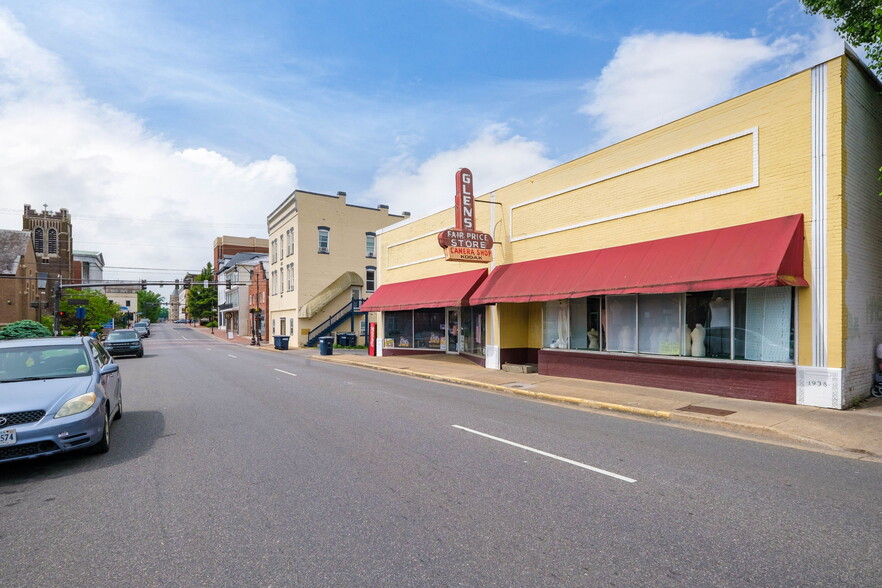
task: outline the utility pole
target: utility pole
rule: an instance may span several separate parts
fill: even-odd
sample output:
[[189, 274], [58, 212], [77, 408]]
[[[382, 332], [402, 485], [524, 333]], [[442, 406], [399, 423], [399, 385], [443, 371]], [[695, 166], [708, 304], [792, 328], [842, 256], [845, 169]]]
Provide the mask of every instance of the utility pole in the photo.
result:
[[56, 279], [54, 290], [53, 317], [53, 332], [54, 336], [60, 336], [60, 331], [59, 319], [60, 305], [63, 292], [61, 282], [63, 277], [59, 274]]

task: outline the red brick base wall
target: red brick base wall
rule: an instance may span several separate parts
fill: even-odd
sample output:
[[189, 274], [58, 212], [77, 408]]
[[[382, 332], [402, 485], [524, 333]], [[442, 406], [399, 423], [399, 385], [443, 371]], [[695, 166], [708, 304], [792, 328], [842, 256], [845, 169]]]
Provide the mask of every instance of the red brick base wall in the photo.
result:
[[549, 375], [687, 391], [730, 397], [792, 404], [796, 404], [796, 366], [780, 366], [756, 365], [749, 362], [722, 362], [692, 359], [586, 353], [539, 350], [539, 373]]
[[396, 356], [419, 355], [432, 355], [445, 353], [443, 351], [422, 349], [391, 348], [383, 348], [383, 356]]

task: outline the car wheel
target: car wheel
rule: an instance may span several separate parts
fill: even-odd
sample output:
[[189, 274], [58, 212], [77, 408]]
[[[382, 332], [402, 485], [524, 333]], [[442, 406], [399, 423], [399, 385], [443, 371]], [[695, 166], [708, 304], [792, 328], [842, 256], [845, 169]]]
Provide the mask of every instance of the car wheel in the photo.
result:
[[98, 454], [106, 453], [109, 451], [110, 443], [110, 418], [105, 410], [103, 432], [101, 440], [95, 445], [89, 448], [91, 453]]
[[123, 412], [123, 399], [121, 393], [120, 393], [118, 397], [118, 407], [116, 415], [114, 416], [114, 420], [118, 420], [122, 418]]
[[144, 350], [140, 351], [136, 354], [136, 357], [140, 358], [143, 357], [144, 353], [143, 351]]

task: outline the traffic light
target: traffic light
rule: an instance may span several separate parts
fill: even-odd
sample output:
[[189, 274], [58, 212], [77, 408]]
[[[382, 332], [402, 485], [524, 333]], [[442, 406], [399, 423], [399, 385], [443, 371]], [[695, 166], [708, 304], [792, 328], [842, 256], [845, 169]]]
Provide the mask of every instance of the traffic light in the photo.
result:
[[146, 280], [141, 280], [141, 288], [142, 290], [146, 290], [147, 288]]
[[62, 319], [66, 317], [67, 316], [67, 312], [63, 310], [59, 310], [56, 314], [56, 316], [60, 319]]
[[188, 290], [190, 289], [191, 281], [191, 279], [189, 278], [185, 278], [183, 282], [183, 289]]

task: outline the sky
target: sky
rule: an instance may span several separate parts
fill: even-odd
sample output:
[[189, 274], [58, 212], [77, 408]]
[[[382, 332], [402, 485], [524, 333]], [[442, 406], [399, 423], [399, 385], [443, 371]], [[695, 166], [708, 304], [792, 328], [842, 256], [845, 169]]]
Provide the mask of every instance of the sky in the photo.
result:
[[201, 269], [211, 260], [213, 239], [221, 235], [267, 237], [266, 218], [295, 189], [328, 194], [346, 191], [348, 203], [372, 207], [385, 203], [395, 215], [407, 211], [417, 217], [452, 206], [455, 170], [467, 166], [474, 173], [476, 193], [483, 194], [810, 67], [842, 52], [843, 45], [829, 21], [805, 13], [799, 1], [607, 0], [0, 0], [0, 228], [21, 230], [23, 205], [71, 212], [75, 250], [103, 252], [106, 280], [171, 280]]

